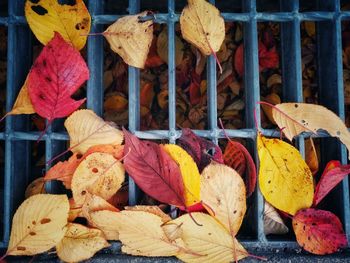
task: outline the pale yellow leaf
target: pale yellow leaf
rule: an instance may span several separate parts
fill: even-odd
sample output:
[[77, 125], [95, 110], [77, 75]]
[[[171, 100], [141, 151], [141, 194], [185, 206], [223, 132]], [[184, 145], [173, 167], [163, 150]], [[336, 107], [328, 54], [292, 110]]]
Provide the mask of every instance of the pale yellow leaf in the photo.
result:
[[[167, 27], [164, 27], [157, 39], [157, 52], [160, 58], [168, 64], [168, 40]], [[176, 66], [180, 65], [183, 59], [184, 51], [184, 45], [180, 38], [175, 35], [175, 66]]]
[[87, 37], [90, 31], [91, 22], [91, 18], [87, 8], [86, 7], [83, 0], [75, 0], [73, 4], [60, 4], [60, 1], [56, 0], [45, 0], [35, 1], [27, 0], [25, 6], [25, 15], [29, 25], [34, 34], [41, 43], [45, 45], [53, 38], [54, 32], [58, 32], [66, 41], [71, 43], [78, 50], [82, 49], [85, 45]]
[[300, 209], [309, 208], [312, 204], [314, 193], [313, 177], [311, 172], [298, 150], [289, 144], [279, 139], [268, 139], [259, 134], [257, 140], [257, 148], [260, 162], [259, 177], [259, 184], [261, 192], [267, 201], [276, 208], [293, 215]]
[[59, 195], [39, 194], [30, 197], [23, 202], [16, 212], [13, 218], [10, 239], [7, 254], [10, 255], [35, 255], [47, 251], [53, 247], [62, 239], [65, 234], [69, 208], [69, 203], [66, 195]]
[[280, 128], [284, 128], [283, 132], [288, 139], [291, 140], [297, 135], [303, 132], [310, 132], [317, 133], [317, 131], [321, 129], [327, 131], [331, 136], [338, 137], [345, 146], [350, 150], [350, 133], [344, 123], [335, 113], [320, 105], [301, 103], [283, 103], [274, 106], [277, 108], [273, 108], [273, 117]]
[[29, 198], [31, 196], [38, 194], [44, 194], [46, 193], [45, 186], [45, 182], [43, 177], [39, 177], [30, 183], [27, 187], [25, 193], [25, 198]]
[[139, 22], [139, 17], [146, 16], [149, 12], [145, 11], [141, 13], [136, 15], [124, 16], [108, 27], [106, 31], [105, 30], [103, 34], [104, 36], [110, 44], [112, 50], [122, 57], [125, 63], [131, 66], [142, 68], [144, 67], [147, 57], [152, 42], [153, 34], [153, 23], [151, 20], [144, 22]]
[[101, 210], [99, 211], [91, 212], [89, 215], [89, 222], [92, 226], [97, 228], [101, 230], [108, 241], [109, 240], [119, 240], [119, 238], [118, 225], [113, 223], [113, 222], [119, 218], [118, 215], [121, 212], [116, 212], [108, 210]]
[[77, 205], [83, 205], [86, 199], [86, 194], [88, 193], [100, 196], [101, 197], [106, 200], [112, 197], [120, 188], [125, 178], [125, 169], [121, 162], [115, 159], [111, 154], [96, 152], [89, 155], [79, 164], [74, 173], [72, 178], [71, 187], [74, 199]]
[[264, 210], [264, 233], [265, 235], [274, 234], [284, 234], [288, 233], [289, 230], [278, 213], [275, 208], [271, 206], [268, 202], [265, 201]]
[[88, 259], [92, 257], [98, 251], [109, 246], [109, 244], [106, 240], [101, 231], [97, 229], [92, 229], [79, 224], [69, 223], [67, 226], [67, 231], [63, 239], [57, 244], [56, 248], [57, 254], [60, 259], [65, 262], [76, 262]]
[[171, 217], [163, 212], [158, 206], [137, 205], [136, 205], [134, 206], [127, 206], [126, 205], [125, 210], [132, 211], [142, 211], [153, 214], [160, 217], [162, 219], [163, 223], [165, 223], [171, 220]]
[[208, 212], [222, 224], [232, 236], [236, 235], [242, 223], [246, 210], [246, 192], [245, 185], [240, 175], [233, 169], [223, 164], [213, 162], [203, 170], [201, 177], [201, 198], [205, 207], [207, 208]]
[[120, 145], [123, 140], [123, 133], [119, 130], [114, 127], [95, 114], [92, 110], [78, 110], [71, 115], [67, 118], [64, 124], [68, 132], [70, 139], [70, 146], [73, 153], [77, 152], [83, 154], [92, 146], [105, 144]]
[[224, 20], [220, 14], [219, 10], [216, 7], [204, 0], [188, 0], [188, 5], [184, 8], [180, 17], [180, 22], [182, 35], [185, 39], [196, 47], [205, 55], [209, 55], [219, 50], [224, 40], [225, 36], [225, 29]]
[[163, 146], [163, 148], [179, 166], [181, 171], [181, 175], [184, 183], [185, 191], [185, 202], [186, 206], [190, 206], [197, 203], [201, 201], [200, 194], [200, 174], [197, 165], [194, 161], [192, 157], [183, 149], [180, 146], [172, 144], [167, 144]]
[[[180, 235], [189, 251], [182, 251], [176, 255], [180, 259], [185, 262], [231, 262], [245, 258], [248, 254], [241, 244], [237, 240], [237, 239], [230, 235], [223, 226], [216, 221], [213, 217], [203, 213], [192, 213], [193, 220], [189, 214], [186, 214], [172, 221], [168, 222], [165, 226], [170, 225], [177, 225], [181, 230]], [[194, 220], [200, 224], [200, 226], [194, 222]], [[171, 228], [173, 231], [174, 227]]]

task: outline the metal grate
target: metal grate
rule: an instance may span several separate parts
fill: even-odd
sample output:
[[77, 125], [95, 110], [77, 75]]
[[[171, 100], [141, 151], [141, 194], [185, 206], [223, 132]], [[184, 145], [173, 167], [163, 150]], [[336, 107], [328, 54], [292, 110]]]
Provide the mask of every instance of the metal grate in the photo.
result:
[[[316, 11], [299, 12], [299, 0], [281, 0], [275, 12], [266, 12], [265, 3], [269, 1], [243, 0], [241, 1], [231, 1], [233, 5], [238, 3], [242, 12], [232, 13], [221, 13], [226, 21], [240, 21], [244, 27], [245, 92], [246, 106], [245, 112], [246, 128], [238, 130], [226, 130], [230, 137], [247, 139], [257, 161], [257, 155], [254, 147], [256, 135], [253, 113], [256, 102], [260, 100], [259, 83], [258, 42], [257, 23], [269, 21], [281, 23], [281, 48], [283, 80], [283, 101], [303, 102], [301, 64], [300, 23], [304, 21], [317, 21], [317, 47], [319, 102], [337, 113], [341, 118], [345, 118], [343, 84], [341, 22], [350, 19], [350, 11], [342, 11], [340, 0], [318, 0]], [[26, 184], [29, 180], [31, 143], [38, 139], [38, 132], [29, 131], [29, 120], [25, 115], [6, 118], [5, 132], [0, 132], [0, 140], [5, 141], [5, 160], [3, 193], [0, 203], [2, 218], [0, 229], [0, 248], [6, 247], [9, 239], [11, 219], [16, 208], [22, 200]], [[167, 12], [156, 14], [156, 23], [166, 23], [168, 27], [169, 53], [168, 75], [169, 99], [169, 130], [139, 131], [140, 115], [140, 71], [132, 66], [128, 69], [129, 87], [129, 129], [139, 137], [146, 139], [167, 139], [173, 144], [180, 135], [180, 131], [176, 129], [175, 51], [175, 24], [179, 19], [179, 13], [175, 11], [175, 0], [167, 0]], [[0, 17], [0, 26], [5, 26], [8, 30], [6, 110], [10, 110], [18, 92], [32, 63], [31, 56], [32, 36], [23, 16], [24, 0], [8, 0], [8, 15]], [[87, 107], [94, 110], [97, 114], [102, 114], [103, 98], [103, 37], [90, 37], [87, 46], [87, 58], [91, 76], [87, 84]], [[247, 248], [277, 249], [282, 248], [298, 248], [292, 237], [280, 239], [265, 237], [263, 229], [263, 198], [258, 189], [252, 198], [253, 210], [249, 217], [255, 230], [241, 239]], [[195, 131], [201, 136], [208, 138], [217, 143], [224, 135], [217, 125], [216, 60], [211, 56], [207, 62], [208, 108], [208, 129]], [[346, 178], [341, 185], [333, 192], [326, 207], [337, 214], [342, 220], [348, 238], [350, 241], [350, 227], [349, 182]], [[104, 25], [113, 23], [120, 15], [104, 13], [104, 0], [88, 0], [88, 7], [93, 19], [92, 32], [102, 32]], [[322, 164], [331, 159], [338, 159], [345, 163], [347, 162], [347, 151], [337, 140], [329, 138], [321, 138], [321, 148]], [[66, 133], [57, 131], [52, 126], [43, 138], [46, 151], [46, 161], [62, 150], [68, 137]], [[129, 201], [131, 205], [136, 204], [140, 194], [133, 181], [129, 185]], [[138, 13], [142, 0], [129, 0], [129, 14]], [[303, 155], [304, 152], [304, 135], [298, 138], [295, 142]], [[275, 130], [262, 130], [263, 134], [270, 136], [276, 135]], [[47, 185], [52, 190], [55, 185]], [[310, 1], [301, 1], [300, 5], [304, 3]]]

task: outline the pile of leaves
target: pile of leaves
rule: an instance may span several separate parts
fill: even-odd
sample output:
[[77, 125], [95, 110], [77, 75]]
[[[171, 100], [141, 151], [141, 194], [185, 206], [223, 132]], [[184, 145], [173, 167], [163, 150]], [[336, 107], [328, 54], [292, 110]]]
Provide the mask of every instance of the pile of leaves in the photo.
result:
[[[188, 128], [183, 129], [177, 145], [156, 143], [138, 138], [125, 129], [121, 130], [112, 123], [104, 121], [91, 110], [80, 108], [86, 99], [75, 100], [71, 97], [89, 77], [89, 70], [79, 51], [84, 47], [90, 28], [91, 18], [82, 0], [69, 4], [42, 0], [38, 1], [27, 1], [25, 8], [27, 20], [35, 35], [45, 46], [34, 63], [12, 109], [8, 114], [30, 114], [35, 112], [47, 120], [47, 127], [57, 118], [67, 117], [64, 124], [70, 139], [70, 146], [67, 151], [54, 158], [50, 163], [68, 151], [72, 154], [68, 160], [59, 162], [50, 168], [43, 177], [36, 180], [27, 188], [25, 200], [14, 215], [8, 249], [3, 258], [9, 255], [33, 255], [54, 249], [61, 260], [68, 262], [76, 262], [90, 258], [98, 251], [109, 246], [108, 240], [119, 240], [122, 244], [122, 252], [137, 256], [174, 256], [186, 262], [226, 262], [237, 261], [250, 255], [236, 238], [246, 212], [246, 198], [253, 194], [257, 180], [256, 167], [250, 154], [244, 146], [237, 141], [229, 139], [224, 154], [214, 143], [199, 137]], [[320, 255], [332, 253], [348, 245], [340, 220], [331, 212], [317, 209], [317, 205], [349, 172], [350, 167], [337, 161], [330, 162], [315, 188], [313, 176], [318, 169], [317, 154], [311, 143], [309, 158], [305, 161], [295, 147], [280, 139], [268, 139], [257, 130], [257, 149], [260, 161], [258, 183], [265, 200], [265, 234], [280, 234], [289, 231], [284, 222], [290, 219], [298, 242], [306, 251]], [[332, 112], [322, 106], [302, 103], [278, 103], [274, 105], [267, 102], [260, 103], [289, 141], [304, 131], [314, 134], [319, 130], [325, 130], [332, 136], [337, 137], [350, 150], [350, 134], [343, 122]], [[181, 31], [185, 39], [196, 47], [203, 56], [214, 54], [218, 51], [225, 37], [224, 21], [215, 7], [203, 0], [197, 1], [189, 0], [180, 18]], [[151, 14], [144, 12], [137, 15], [120, 18], [103, 33], [111, 46], [130, 66], [143, 67], [149, 54], [153, 36], [153, 21], [143, 19]], [[127, 206], [126, 172], [143, 192], [160, 203], [153, 206]], [[46, 194], [45, 182], [59, 179], [70, 193], [66, 195]], [[265, 54], [272, 51], [262, 48], [258, 53]], [[168, 213], [179, 216], [170, 217]], [[44, 132], [39, 135], [40, 140]]]

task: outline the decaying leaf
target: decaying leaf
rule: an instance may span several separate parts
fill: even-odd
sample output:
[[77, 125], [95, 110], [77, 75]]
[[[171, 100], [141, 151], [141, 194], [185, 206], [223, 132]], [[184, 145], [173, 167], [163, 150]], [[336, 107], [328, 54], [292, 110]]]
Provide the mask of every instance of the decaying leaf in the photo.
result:
[[293, 228], [299, 245], [309, 252], [320, 255], [330, 254], [337, 251], [341, 248], [345, 248], [347, 245], [347, 239], [340, 221], [337, 216], [330, 212], [327, 211], [310, 208], [301, 210], [293, 217]]
[[69, 4], [60, 3], [68, 1], [48, 0], [43, 0], [37, 1], [27, 0], [25, 6], [25, 15], [31, 29], [39, 41], [45, 46], [53, 37], [55, 32], [60, 33], [67, 42], [71, 42], [74, 47], [79, 50], [83, 48], [85, 45], [87, 37], [90, 31], [91, 22], [91, 18], [87, 8], [86, 7], [83, 0], [69, 1]]
[[71, 97], [89, 77], [89, 70], [81, 54], [70, 44], [65, 41], [59, 33], [55, 33], [53, 39], [45, 46], [33, 65], [29, 73], [27, 82], [30, 99], [36, 112], [42, 117], [47, 119], [50, 123], [55, 119], [65, 117], [80, 107], [85, 101], [85, 99], [75, 100]]
[[278, 213], [275, 208], [265, 201], [264, 208], [264, 233], [265, 235], [274, 234], [278, 234], [280, 235], [288, 233], [289, 229], [288, 228], [283, 221], [281, 217]]
[[201, 175], [201, 198], [205, 207], [207, 208], [208, 212], [220, 222], [229, 232], [232, 237], [236, 236], [244, 217], [246, 210], [246, 192], [243, 180], [237, 172], [231, 168], [225, 165], [213, 162], [204, 169]]
[[89, 155], [80, 163], [74, 173], [71, 186], [74, 200], [79, 205], [84, 204], [87, 192], [101, 197], [106, 200], [110, 198], [120, 189], [125, 177], [125, 171], [123, 165], [118, 161], [114, 159], [112, 155], [104, 153], [100, 153], [96, 152]]
[[[224, 227], [217, 222], [214, 218], [206, 214], [197, 212], [190, 215], [186, 214], [172, 221], [168, 222], [165, 226], [170, 225], [174, 225], [180, 229], [181, 229], [180, 235], [189, 251], [181, 251], [176, 256], [185, 262], [231, 262], [245, 258], [248, 254], [241, 244], [232, 236], [226, 231]], [[200, 223], [200, 226], [193, 221]], [[195, 219], [193, 220], [191, 216]]]
[[30, 197], [23, 202], [16, 212], [13, 218], [10, 239], [6, 255], [35, 255], [47, 251], [53, 247], [62, 239], [65, 234], [69, 208], [68, 198], [64, 195], [59, 195], [39, 194]]
[[159, 207], [160, 206], [151, 206], [141, 205], [138, 205], [134, 206], [127, 206], [126, 205], [125, 210], [132, 211], [142, 211], [153, 214], [160, 217], [162, 219], [163, 223], [165, 223], [171, 220], [171, 217], [163, 212]]
[[116, 221], [120, 212], [116, 212], [108, 210], [98, 210], [100, 211], [91, 212], [89, 215], [89, 222], [92, 226], [97, 228], [101, 230], [108, 241], [109, 240], [119, 240], [119, 238], [118, 225], [114, 223], [115, 219]]
[[[167, 63], [168, 63], [168, 40], [167, 27], [164, 27], [160, 34], [158, 35], [157, 42], [157, 52], [161, 59]], [[184, 45], [181, 40], [180, 38], [175, 35], [175, 65], [176, 67], [181, 64], [183, 58], [184, 52]]]
[[77, 218], [82, 216], [82, 206], [76, 204], [73, 198], [70, 198], [69, 201], [70, 208], [68, 216], [68, 222], [72, 222]]
[[338, 161], [330, 161], [327, 165], [316, 187], [313, 204], [316, 206], [320, 203], [327, 194], [345, 178], [350, 172], [350, 165], [343, 165]]
[[185, 202], [186, 206], [190, 206], [197, 203], [201, 200], [200, 197], [200, 175], [196, 164], [193, 160], [191, 156], [183, 149], [179, 145], [167, 144], [163, 146], [164, 149], [178, 165], [180, 167], [181, 175], [183, 180], [185, 193]]
[[123, 140], [123, 133], [119, 130], [115, 128], [111, 125], [107, 123], [101, 118], [95, 114], [92, 110], [78, 110], [71, 115], [67, 118], [64, 124], [69, 134], [70, 140], [70, 145], [71, 151], [75, 153], [77, 152], [82, 154], [86, 152], [91, 146], [105, 144], [120, 145]]
[[309, 208], [312, 204], [314, 190], [312, 173], [297, 149], [281, 140], [277, 139], [268, 139], [259, 134], [257, 140], [257, 146], [260, 163], [259, 176], [259, 184], [262, 194], [269, 203], [278, 209], [293, 215], [299, 210], [305, 208]]
[[305, 140], [305, 160], [311, 171], [314, 176], [318, 171], [319, 169], [319, 163], [316, 149], [312, 138], [310, 136], [310, 138]]
[[46, 193], [45, 186], [45, 182], [43, 177], [39, 177], [30, 183], [27, 187], [25, 193], [25, 197], [26, 199], [30, 197], [31, 196], [38, 194], [44, 194]]
[[291, 140], [297, 135], [303, 132], [308, 132], [317, 133], [318, 129], [326, 130], [331, 136], [338, 137], [343, 144], [350, 150], [350, 133], [344, 123], [335, 113], [320, 105], [301, 103], [284, 103], [273, 106], [273, 116], [277, 124], [281, 129], [284, 128], [283, 132], [288, 139]]
[[112, 50], [122, 57], [125, 63], [131, 66], [142, 68], [144, 67], [147, 57], [152, 42], [153, 34], [153, 23], [150, 19], [150, 21], [141, 22], [139, 18], [147, 15], [149, 13], [146, 11], [142, 12], [142, 13], [135, 15], [124, 16], [108, 27], [106, 31], [102, 32], [104, 36], [110, 44]]
[[[273, 105], [280, 104], [281, 102], [280, 96], [279, 95], [275, 93], [270, 93], [272, 94], [268, 94], [263, 100]], [[275, 125], [277, 125], [273, 117], [272, 108], [266, 105], [262, 104], [261, 106], [264, 112], [268, 118], [271, 123]]]
[[205, 55], [209, 55], [213, 53], [218, 52], [224, 40], [225, 36], [225, 27], [224, 20], [220, 14], [219, 10], [213, 5], [204, 0], [188, 0], [188, 5], [184, 8], [180, 17], [180, 22], [182, 35], [185, 39], [196, 47]]
[[180, 207], [185, 207], [184, 186], [181, 174], [180, 169], [174, 160], [156, 143], [148, 141], [142, 141], [124, 129], [125, 141], [125, 145], [124, 149], [125, 153], [124, 165], [126, 170], [129, 175], [144, 192], [158, 201], [173, 205]]
[[108, 243], [100, 230], [96, 229], [89, 228], [82, 225], [73, 223], [69, 223], [67, 226], [67, 230], [62, 240], [57, 244], [56, 248], [57, 254], [60, 259], [65, 262], [76, 262], [88, 259], [92, 257], [98, 251], [109, 246], [109, 243]]

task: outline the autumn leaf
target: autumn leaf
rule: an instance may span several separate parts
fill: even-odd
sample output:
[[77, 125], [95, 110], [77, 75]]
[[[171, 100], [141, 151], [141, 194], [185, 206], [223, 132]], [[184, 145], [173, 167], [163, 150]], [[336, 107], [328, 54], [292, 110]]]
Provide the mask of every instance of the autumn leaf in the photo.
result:
[[256, 167], [254, 162], [250, 154], [246, 148], [240, 143], [232, 140], [229, 140], [227, 144], [223, 155], [224, 163], [238, 172], [245, 181], [246, 188], [247, 192], [247, 198], [254, 192], [256, 185]]
[[57, 32], [54, 37], [43, 49], [39, 56], [34, 63], [30, 71], [28, 78], [28, 90], [31, 101], [35, 110], [41, 117], [46, 118], [50, 122], [57, 118], [65, 117], [70, 114], [78, 108], [84, 103], [85, 99], [76, 101], [70, 97], [89, 77], [89, 70], [84, 60], [78, 51], [61, 37]]
[[264, 206], [264, 233], [265, 235], [274, 234], [278, 234], [280, 235], [288, 233], [289, 229], [288, 228], [283, 221], [281, 217], [278, 213], [275, 208], [265, 201]]
[[[279, 95], [275, 93], [270, 93], [264, 98], [264, 102], [265, 101], [273, 105], [279, 104], [281, 103], [281, 99]], [[262, 104], [261, 106], [268, 119], [272, 124], [277, 125], [273, 117], [272, 110], [272, 108], [266, 105]]]
[[162, 147], [171, 157], [178, 165], [180, 167], [181, 175], [183, 180], [185, 193], [185, 203], [187, 207], [200, 202], [200, 175], [196, 164], [190, 155], [178, 145], [167, 144]]
[[73, 198], [71, 198], [70, 197], [69, 202], [70, 207], [68, 217], [68, 222], [72, 222], [77, 218], [82, 216], [82, 206], [76, 204]]
[[27, 78], [19, 93], [13, 106], [11, 111], [9, 112], [4, 116], [0, 119], [0, 122], [6, 117], [10, 115], [28, 114], [32, 114], [36, 112], [35, 111], [31, 102], [28, 91]]
[[123, 140], [123, 133], [119, 130], [114, 127], [95, 114], [92, 110], [78, 110], [71, 115], [67, 118], [64, 124], [68, 132], [70, 139], [70, 149], [73, 153], [77, 152], [83, 154], [91, 147], [97, 145], [109, 144], [114, 145], [120, 145]]
[[71, 43], [78, 50], [82, 49], [85, 45], [90, 30], [91, 22], [91, 18], [87, 8], [86, 7], [83, 0], [70, 1], [66, 4], [62, 3], [68, 1], [50, 0], [43, 0], [37, 1], [27, 0], [25, 6], [25, 15], [31, 29], [39, 41], [45, 46], [54, 36], [55, 32], [58, 32], [66, 41]]
[[[161, 59], [167, 63], [168, 65], [168, 34], [167, 27], [164, 27], [160, 34], [158, 35], [157, 42], [157, 52]], [[184, 45], [180, 38], [175, 35], [175, 65], [176, 67], [181, 64], [183, 58], [184, 52]]]
[[57, 195], [39, 194], [30, 197], [23, 202], [17, 210], [13, 218], [10, 239], [6, 255], [35, 255], [47, 251], [56, 245], [63, 237], [65, 233], [69, 208], [68, 198], [64, 195]]
[[188, 152], [196, 163], [200, 172], [202, 172], [205, 167], [213, 160], [219, 163], [224, 163], [222, 153], [220, 147], [209, 141], [198, 136], [189, 128], [182, 129], [182, 134], [178, 141], [178, 145], [182, 147], [186, 151]]
[[[230, 235], [223, 226], [218, 223], [213, 217], [203, 213], [196, 212], [191, 214], [186, 214], [176, 219], [165, 224], [165, 226], [173, 225], [180, 230], [181, 230], [179, 234], [185, 245], [189, 251], [182, 251], [175, 256], [185, 262], [231, 262], [245, 258], [248, 254], [241, 244], [237, 240], [237, 239]], [[200, 223], [200, 225], [196, 224], [193, 220]], [[192, 250], [192, 253], [188, 252]], [[191, 217], [192, 216], [194, 220]]]
[[208, 212], [220, 222], [229, 232], [232, 237], [235, 237], [242, 223], [246, 210], [246, 190], [241, 176], [233, 169], [225, 165], [213, 162], [204, 169], [201, 175], [201, 198], [205, 208], [206, 206]]
[[118, 225], [114, 224], [113, 222], [119, 218], [118, 215], [121, 212], [117, 212], [108, 210], [98, 210], [100, 211], [90, 212], [89, 217], [89, 222], [92, 226], [97, 228], [101, 230], [108, 241], [109, 240], [119, 240], [119, 238]]
[[110, 246], [109, 244], [105, 239], [101, 230], [89, 228], [82, 225], [73, 223], [69, 223], [67, 226], [67, 231], [64, 236], [62, 240], [57, 244], [56, 248], [57, 254], [60, 259], [65, 262], [76, 262], [88, 259], [92, 257], [98, 251], [102, 249]]
[[27, 187], [25, 193], [25, 197], [26, 199], [30, 197], [31, 196], [38, 194], [44, 194], [46, 193], [45, 186], [45, 182], [43, 177], [39, 177], [30, 183]]
[[145, 11], [141, 13], [136, 15], [124, 16], [108, 27], [106, 31], [103, 32], [104, 37], [106, 38], [110, 45], [112, 50], [122, 57], [122, 58], [126, 64], [139, 68], [144, 68], [148, 53], [152, 42], [153, 34], [153, 23], [150, 19], [150, 21], [141, 22], [139, 18], [147, 15], [149, 11]]
[[77, 167], [72, 178], [71, 186], [74, 200], [78, 205], [82, 205], [85, 202], [86, 194], [89, 193], [97, 195], [105, 199], [109, 199], [120, 189], [125, 177], [125, 172], [122, 163], [114, 159], [112, 155], [104, 153], [95, 152], [87, 156]]
[[315, 206], [317, 206], [329, 192], [343, 180], [350, 172], [350, 165], [341, 165], [339, 161], [330, 161], [327, 165], [316, 187], [313, 204]]
[[289, 214], [294, 215], [298, 210], [311, 207], [314, 191], [312, 173], [297, 149], [281, 140], [275, 139], [268, 139], [259, 134], [257, 140], [257, 146], [260, 163], [259, 176], [259, 184], [261, 192], [267, 201], [276, 208]]
[[301, 210], [293, 217], [293, 228], [299, 245], [303, 247], [307, 251], [319, 255], [331, 254], [337, 251], [341, 248], [345, 248], [347, 245], [347, 239], [340, 221], [337, 216], [330, 212], [327, 211], [310, 208]]
[[315, 146], [312, 138], [310, 136], [310, 138], [305, 140], [305, 160], [311, 171], [313, 175], [317, 174], [317, 173], [319, 169], [319, 163], [317, 154]]
[[269, 105], [273, 107], [273, 116], [277, 124], [282, 129], [283, 127], [283, 132], [288, 139], [291, 140], [297, 135], [303, 132], [308, 132], [317, 133], [317, 131], [321, 129], [327, 131], [332, 137], [338, 137], [343, 144], [350, 150], [350, 134], [344, 123], [335, 113], [320, 105], [301, 103], [281, 103], [283, 104]]
[[154, 36], [152, 40], [152, 41], [147, 57], [145, 64], [145, 67], [150, 68], [162, 66], [160, 65], [164, 64], [164, 62], [160, 57], [157, 52], [157, 37]]
[[183, 38], [196, 47], [200, 50], [203, 55], [208, 55], [212, 54], [215, 56], [221, 70], [222, 71], [221, 67], [215, 53], [219, 51], [225, 37], [225, 26], [223, 17], [221, 15], [219, 10], [213, 5], [204, 0], [188, 0], [188, 5], [184, 8], [180, 17], [180, 21], [181, 31]]
[[168, 222], [172, 220], [170, 216], [169, 215], [164, 213], [158, 206], [137, 205], [136, 205], [134, 206], [127, 206], [126, 205], [125, 210], [130, 211], [141, 211], [153, 214], [160, 217], [163, 223], [164, 223]]
[[167, 153], [158, 144], [147, 141], [141, 141], [135, 136], [124, 129], [125, 143], [124, 151], [125, 153], [124, 165], [126, 170], [129, 175], [144, 192], [158, 201], [181, 207], [185, 207], [184, 186], [181, 174], [180, 169]]

